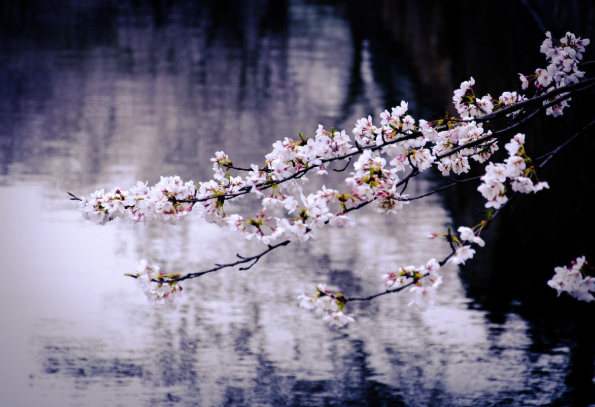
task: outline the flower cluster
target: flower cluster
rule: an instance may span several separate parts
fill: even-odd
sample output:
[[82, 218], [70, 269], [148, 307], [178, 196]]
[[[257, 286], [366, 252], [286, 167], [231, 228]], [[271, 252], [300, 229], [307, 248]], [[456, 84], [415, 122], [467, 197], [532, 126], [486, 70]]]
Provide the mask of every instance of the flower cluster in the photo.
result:
[[548, 281], [548, 285], [557, 291], [559, 296], [562, 292], [566, 292], [578, 300], [588, 302], [595, 300], [592, 294], [595, 290], [595, 278], [587, 274], [587, 268], [594, 269], [588, 265], [584, 256], [578, 258], [572, 262], [572, 267], [556, 267], [555, 270], [556, 273], [552, 279]]
[[303, 293], [296, 299], [300, 300], [299, 306], [309, 310], [314, 310], [317, 314], [322, 316], [322, 320], [329, 325], [332, 326], [342, 327], [351, 322], [355, 322], [354, 318], [344, 312], [344, 309], [346, 301], [342, 294], [339, 292], [328, 289], [325, 284], [319, 284], [317, 288], [317, 294], [313, 297], [308, 297]]
[[[422, 131], [422, 128], [415, 125], [415, 119], [411, 116], [406, 114], [408, 110], [408, 102], [402, 101], [400, 105], [392, 108], [390, 113], [386, 110], [380, 114], [381, 122], [381, 127], [374, 126], [371, 116], [358, 120], [353, 131], [357, 143], [359, 147], [370, 147], [374, 148], [383, 147], [381, 151], [393, 151], [405, 166], [401, 166], [394, 164], [399, 171], [403, 171], [409, 166], [417, 167], [420, 171], [429, 168], [433, 161], [429, 154], [429, 150], [421, 150], [429, 140]], [[427, 125], [427, 121], [420, 121], [420, 127], [422, 122]], [[412, 158], [417, 158], [417, 160], [412, 162]], [[408, 158], [411, 153], [413, 155]]]
[[475, 95], [473, 88], [475, 81], [472, 76], [469, 81], [462, 82], [460, 88], [454, 92], [453, 101], [455, 107], [462, 118], [470, 120], [476, 117], [482, 117], [504, 108], [521, 102], [527, 99], [523, 96], [516, 93], [518, 92], [503, 92], [501, 96], [495, 100], [489, 94], [480, 98]]
[[236, 177], [227, 176], [217, 180], [211, 180], [207, 182], [201, 182], [195, 198], [201, 201], [197, 206], [199, 215], [203, 217], [210, 223], [214, 223], [220, 226], [226, 225], [226, 219], [225, 206], [226, 202], [236, 200], [240, 197], [239, 192], [245, 187], [245, 183], [240, 176]]
[[144, 293], [151, 304], [160, 307], [164, 307], [172, 310], [176, 308], [176, 301], [181, 296], [183, 289], [181, 285], [177, 282], [169, 282], [163, 281], [175, 278], [180, 277], [180, 273], [170, 274], [161, 273], [159, 265], [149, 265], [146, 260], [141, 260], [135, 274], [127, 274], [130, 276], [136, 277], [138, 286]]
[[210, 161], [213, 162], [213, 170], [214, 176], [213, 176], [215, 180], [222, 180], [226, 178], [227, 171], [233, 164], [229, 157], [223, 151], [219, 151], [215, 153], [215, 157], [211, 158]]
[[[335, 190], [324, 187], [316, 193], [307, 195], [300, 194], [301, 205], [293, 196], [285, 196], [274, 193], [268, 198], [263, 198], [263, 210], [252, 218], [247, 219], [237, 214], [232, 215], [227, 218], [228, 225], [232, 230], [248, 240], [254, 239], [268, 245], [281, 237], [287, 238], [291, 241], [308, 241], [313, 236], [312, 231], [329, 224], [338, 228], [355, 226], [355, 222], [344, 214], [344, 202], [349, 200], [352, 196], [340, 194]], [[266, 211], [270, 208], [285, 208], [290, 214], [296, 212], [297, 216], [290, 218], [283, 218], [268, 216]], [[329, 204], [337, 201], [341, 202], [342, 211], [336, 214], [330, 211]]]
[[472, 259], [476, 252], [472, 247], [471, 244], [476, 244], [482, 247], [486, 246], [484, 240], [480, 237], [480, 233], [487, 223], [486, 221], [482, 221], [477, 225], [472, 228], [466, 227], [458, 227], [459, 237], [457, 237], [450, 234], [450, 228], [448, 233], [443, 236], [453, 244], [454, 250], [453, 256], [449, 258], [449, 262], [456, 265], [465, 264], [466, 260]]
[[325, 168], [329, 165], [329, 160], [346, 155], [358, 149], [352, 147], [350, 137], [343, 131], [339, 132], [334, 129], [330, 131], [325, 130], [322, 125], [318, 126], [315, 138], [311, 139], [300, 133], [300, 140], [295, 140], [286, 137], [283, 141], [278, 141], [273, 144], [273, 151], [265, 156], [265, 166], [264, 171], [258, 171], [256, 166], [252, 166], [253, 171], [248, 183], [255, 186], [256, 190], [267, 184], [275, 184], [280, 186], [282, 190], [290, 191], [295, 190], [301, 190], [300, 186], [294, 181], [284, 183], [278, 182], [293, 177], [307, 181], [301, 174], [312, 168], [317, 168], [317, 174], [326, 174]]
[[[460, 235], [460, 241], [465, 241], [479, 245], [481, 247], [485, 246], [484, 240], [480, 237], [480, 233], [486, 223], [485, 221], [473, 228], [465, 227], [460, 227], [457, 229]], [[479, 231], [475, 232], [476, 228]]]
[[[582, 54], [585, 50], [585, 46], [589, 44], [591, 40], [577, 38], [574, 34], [567, 32], [565, 36], [559, 40], [559, 45], [555, 45], [550, 32], [546, 32], [546, 38], [542, 44], [540, 51], [545, 54], [549, 64], [546, 69], [538, 68], [533, 75], [527, 75], [519, 74], [523, 89], [527, 89], [532, 81], [537, 89], [544, 89], [548, 92], [574, 83], [578, 83], [584, 75], [584, 71], [579, 70], [578, 66], [582, 58]], [[546, 110], [546, 114], [556, 116], [563, 115], [562, 110], [568, 106], [567, 99], [550, 107]]]
[[359, 199], [363, 201], [374, 201], [375, 210], [380, 213], [398, 213], [407, 202], [402, 200], [407, 196], [401, 196], [396, 190], [399, 179], [396, 168], [386, 169], [386, 160], [377, 152], [373, 152], [370, 150], [365, 150], [354, 165], [355, 172], [350, 173], [353, 176], [346, 179], [346, 183], [351, 189], [351, 194]]
[[386, 273], [381, 277], [387, 290], [396, 290], [401, 289], [406, 286], [412, 286], [410, 291], [414, 296], [414, 300], [409, 303], [409, 306], [415, 305], [422, 311], [426, 311], [429, 307], [434, 304], [435, 295], [437, 287], [442, 283], [442, 278], [437, 272], [441, 265], [433, 258], [425, 264], [416, 268], [412, 266], [401, 267], [397, 273]]
[[462, 118], [468, 118], [477, 117], [492, 113], [494, 102], [490, 95], [487, 95], [480, 98], [476, 97], [473, 88], [475, 81], [472, 76], [469, 81], [462, 82], [459, 89], [455, 90], [453, 98], [453, 102], [457, 111]]
[[392, 108], [390, 113], [386, 110], [380, 114], [381, 120], [381, 127], [374, 126], [371, 116], [358, 120], [353, 131], [355, 139], [359, 146], [367, 147], [370, 146], [378, 146], [393, 142], [398, 139], [400, 135], [407, 134], [412, 134], [415, 129], [415, 120], [410, 115], [406, 115], [408, 108], [408, 102], [402, 101], [400, 105]]
[[490, 141], [491, 131], [484, 132], [483, 125], [472, 121], [449, 126], [447, 130], [437, 132], [435, 145], [432, 152], [436, 156], [446, 156], [438, 161], [438, 168], [442, 173], [443, 176], [448, 176], [451, 171], [458, 175], [468, 172], [470, 168], [469, 157], [481, 163], [487, 161], [493, 153], [497, 151], [498, 147], [495, 141]]
[[146, 183], [139, 182], [129, 190], [114, 189], [110, 192], [106, 192], [102, 189], [94, 192], [90, 198], [82, 198], [79, 207], [84, 219], [89, 220], [102, 225], [118, 217], [126, 218], [133, 222], [156, 220], [168, 223], [174, 223], [178, 220], [185, 218], [192, 209], [192, 204], [177, 202], [179, 200], [193, 199], [196, 191], [193, 181], [184, 183], [177, 175], [173, 177], [161, 177], [161, 181], [152, 187], [148, 187]]
[[[537, 192], [543, 189], [549, 189], [548, 182], [540, 182], [536, 173], [535, 167], [531, 166], [527, 167], [527, 163], [531, 164], [531, 159], [527, 156], [524, 148], [525, 138], [524, 134], [518, 133], [505, 147], [509, 154], [509, 156], [504, 163], [493, 164], [491, 161], [486, 168], [486, 174], [480, 179], [484, 182], [478, 187], [478, 191], [487, 199], [486, 207], [498, 209], [509, 200], [506, 194], [506, 183], [508, 182], [513, 191], [524, 193]], [[532, 178], [535, 178], [536, 182], [534, 184]]]

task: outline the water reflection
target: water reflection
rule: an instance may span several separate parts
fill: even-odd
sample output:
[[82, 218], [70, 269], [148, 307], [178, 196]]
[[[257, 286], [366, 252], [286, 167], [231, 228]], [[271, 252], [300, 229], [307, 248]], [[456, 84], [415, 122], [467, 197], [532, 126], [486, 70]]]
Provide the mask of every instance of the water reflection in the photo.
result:
[[[593, 373], [593, 337], [571, 333], [575, 325], [525, 315], [506, 293], [495, 306], [462, 282], [455, 269], [447, 269], [439, 306], [424, 314], [407, 309], [408, 297], [398, 296], [352, 306], [358, 323], [341, 332], [327, 329], [314, 316], [297, 310], [295, 296], [320, 281], [335, 284], [355, 296], [379, 291], [378, 276], [396, 264], [420, 264], [448, 249], [424, 238], [430, 232], [442, 230], [452, 219], [439, 196], [406, 208], [406, 216], [395, 218], [358, 214], [363, 239], [330, 230], [319, 233], [314, 244], [298, 245], [265, 258], [249, 273], [229, 269], [187, 284], [185, 303], [174, 314], [162, 314], [147, 307], [141, 294], [121, 274], [132, 269], [139, 258], [150, 258], [173, 270], [196, 270], [257, 248], [247, 242], [238, 242], [227, 232], [194, 219], [177, 226], [113, 224], [102, 228], [81, 222], [62, 192], [68, 189], [83, 193], [114, 185], [127, 187], [139, 179], [155, 182], [162, 174], [177, 174], [186, 179], [204, 180], [210, 176], [209, 159], [216, 150], [225, 149], [237, 163], [260, 162], [263, 148], [279, 138], [313, 131], [319, 123], [350, 129], [356, 119], [406, 99], [415, 114], [424, 116], [448, 99], [448, 93], [428, 93], [429, 80], [434, 90], [451, 87], [451, 63], [433, 46], [416, 53], [398, 37], [417, 38], [405, 27], [397, 35], [369, 22], [357, 5], [328, 1], [207, 1], [191, 4], [171, 1], [65, 2], [58, 7], [44, 1], [10, 2], [3, 4], [0, 82], [0, 221], [7, 232], [2, 234], [2, 270], [16, 280], [0, 299], [3, 313], [0, 393], [8, 406], [293, 405], [558, 405], [588, 399]], [[94, 98], [131, 100], [132, 115], [89, 115], [85, 103]], [[409, 191], [415, 195], [430, 188], [435, 181], [426, 178]], [[438, 63], [417, 70], [417, 61], [430, 58]], [[327, 181], [312, 177], [312, 188]], [[427, 18], [439, 18], [439, 6]], [[569, 396], [568, 388], [583, 389]], [[439, 28], [431, 36], [438, 41]]]

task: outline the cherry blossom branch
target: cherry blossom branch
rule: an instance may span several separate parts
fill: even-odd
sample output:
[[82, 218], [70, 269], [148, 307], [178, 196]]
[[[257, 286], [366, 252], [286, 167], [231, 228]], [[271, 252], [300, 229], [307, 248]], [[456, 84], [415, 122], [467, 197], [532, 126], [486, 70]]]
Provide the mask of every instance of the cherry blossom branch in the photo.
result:
[[[487, 141], [495, 141], [533, 119], [540, 113], [570, 98], [576, 93], [592, 88], [595, 84], [595, 77], [575, 84], [559, 88], [539, 96], [518, 103], [490, 114], [473, 120], [479, 122], [499, 118], [511, 112], [518, 112], [520, 107], [527, 106], [546, 100], [563, 93], [564, 95], [544, 104], [521, 120], [503, 129], [496, 131], [467, 144], [461, 145], [441, 155], [436, 155], [436, 161], [453, 155], [465, 149], [479, 145]], [[382, 149], [390, 145], [417, 138], [423, 136], [421, 132], [417, 131], [387, 142], [383, 136], [383, 144], [379, 145], [363, 147], [356, 142], [357, 151], [340, 156], [321, 160], [322, 164], [340, 160], [349, 159], [362, 153], [366, 150], [375, 151]], [[320, 165], [311, 165], [281, 180], [259, 184], [253, 186], [264, 190], [291, 180], [299, 178], [309, 171], [320, 167]], [[411, 178], [419, 174], [415, 170], [396, 185], [404, 185], [401, 195], [405, 191]], [[177, 200], [173, 198], [173, 202], [203, 202], [218, 198], [219, 197], [208, 197], [208, 198], [185, 200]], [[247, 187], [245, 191], [234, 194], [228, 194], [218, 196], [228, 199], [249, 193], [252, 187]], [[491, 144], [474, 154], [480, 154], [490, 148]], [[343, 169], [333, 169], [338, 172], [345, 171], [349, 164], [349, 161]], [[447, 121], [470, 121], [457, 119], [443, 119]]]
[[[166, 284], [173, 283], [195, 278], [227, 268], [235, 267], [244, 264], [253, 262], [249, 266], [238, 269], [243, 271], [248, 270], [254, 266], [261, 258], [276, 249], [289, 245], [292, 241], [286, 240], [277, 244], [269, 245], [267, 249], [253, 256], [246, 257], [236, 254], [239, 259], [238, 261], [224, 264], [215, 264], [216, 267], [206, 270], [169, 278], [155, 278], [150, 280], [157, 283]], [[371, 203], [371, 201], [364, 201], [357, 205], [347, 209], [343, 212], [348, 213], [360, 209]], [[138, 278], [139, 276], [132, 274], [125, 274], [128, 276], [134, 278]], [[324, 222], [328, 223], [329, 221]]]
[[[238, 254], [236, 255], [240, 260], [231, 263], [221, 264], [215, 264], [216, 267], [200, 272], [190, 273], [182, 276], [164, 279], [154, 279], [151, 281], [166, 284], [178, 282], [199, 277], [203, 275], [218, 271], [225, 268], [229, 268], [244, 264], [251, 263], [249, 266], [240, 268], [243, 271], [251, 268], [264, 256], [276, 249], [290, 244], [291, 240], [286, 240], [282, 242], [274, 245], [269, 245], [267, 249], [260, 253], [249, 257], [244, 257]], [[545, 155], [540, 157], [536, 161], [548, 157], [538, 168], [543, 168], [551, 158], [553, 158], [564, 147], [581, 135], [584, 131], [595, 124], [595, 120], [585, 126], [570, 138], [555, 149]], [[419, 196], [411, 198], [401, 198], [402, 201], [411, 201], [421, 199], [457, 185], [479, 179], [482, 176], [478, 176], [461, 180], [457, 180], [451, 183], [428, 192]], [[368, 301], [387, 294], [398, 292], [414, 284], [415, 282], [406, 285], [393, 290], [389, 290], [368, 297], [345, 299], [347, 301]], [[489, 217], [485, 224], [484, 229], [487, 229], [491, 223], [498, 215], [519, 194], [516, 193]], [[399, 186], [404, 184], [405, 189], [409, 180], [419, 174], [416, 168], [395, 185]], [[442, 266], [455, 254], [455, 249], [452, 238], [450, 234], [446, 237], [451, 246], [452, 252], [439, 263]], [[343, 212], [345, 213], [360, 209], [372, 202], [370, 201], [365, 201], [355, 206], [347, 209]], [[138, 278], [134, 274], [129, 277]], [[329, 220], [324, 223], [328, 224]], [[424, 277], [428, 275], [424, 273]]]
[[[415, 279], [408, 283], [395, 289], [388, 290], [365, 297], [355, 297], [351, 298], [347, 297], [343, 297], [343, 302], [357, 302], [370, 301], [379, 297], [390, 294], [397, 293], [409, 287], [416, 285], [417, 281], [421, 280], [421, 279], [430, 275], [430, 273], [423, 273], [420, 278]], [[490, 216], [484, 223], [483, 229], [486, 229], [493, 221], [510, 203], [517, 195], [517, 192], [511, 196], [511, 198]], [[438, 262], [441, 267], [445, 265], [456, 253], [456, 249], [453, 243], [453, 238], [450, 232], [445, 236], [451, 247], [451, 253], [445, 257], [442, 261]], [[464, 241], [463, 244], [468, 242]]]
[[[479, 122], [485, 122], [490, 120], [499, 118], [506, 115], [517, 111], [522, 108], [536, 104], [543, 101], [548, 100], [557, 95], [569, 92], [580, 92], [589, 88], [595, 84], [595, 78], [590, 78], [577, 83], [558, 88], [553, 90], [511, 105], [484, 116], [473, 118], [474, 121]], [[470, 121], [467, 119], [449, 118], [443, 120], [455, 122], [463, 122]]]
[[[546, 158], [538, 167], [541, 169], [557, 154], [565, 147], [580, 136], [589, 128], [595, 126], [595, 120], [593, 120], [556, 148], [548, 153], [536, 159], [536, 161]], [[389, 290], [365, 297], [342, 297], [344, 302], [369, 301], [382, 296], [399, 292], [414, 285], [422, 278], [429, 276], [429, 273], [424, 273], [421, 278], [417, 279], [395, 289]], [[492, 214], [488, 216], [488, 219], [483, 222], [482, 228], [487, 230], [496, 217], [520, 194], [516, 191], [504, 204]], [[474, 177], [454, 183], [436, 189], [418, 197], [407, 199], [411, 200], [423, 198], [439, 191], [457, 185], [461, 183], [478, 179], [479, 177]], [[451, 253], [438, 263], [443, 266], [456, 252], [453, 242], [452, 236], [450, 232], [445, 236], [451, 247]]]
[[[77, 200], [84, 219], [103, 224], [122, 216], [134, 222], [156, 220], [171, 224], [184, 218], [195, 208], [206, 221], [228, 227], [246, 239], [255, 239], [267, 245], [267, 249], [250, 257], [237, 256], [239, 260], [187, 275], [158, 273], [159, 268], [142, 262], [136, 276], [148, 295], [161, 303], [171, 300], [179, 282], [230, 267], [241, 266], [239, 270], [249, 270], [265, 255], [296, 240], [307, 241], [313, 230], [328, 224], [339, 228], [356, 224], [344, 214], [372, 203], [376, 212], [396, 214], [408, 203], [478, 177], [453, 182], [413, 198], [403, 195], [412, 179], [435, 164], [445, 178], [452, 172], [458, 175], [469, 172], [471, 159], [487, 164], [478, 189], [487, 200], [488, 218], [472, 228], [461, 226], [456, 237], [450, 230], [444, 235], [452, 251], [440, 264], [434, 259], [418, 269], [412, 266], [402, 267], [398, 275], [391, 273], [383, 276], [388, 291], [368, 297], [350, 299], [365, 301], [390, 293], [401, 291], [410, 278], [417, 286], [411, 289], [419, 298], [414, 303], [424, 310], [433, 301], [424, 295], [431, 295], [442, 280], [435, 270], [448, 261], [458, 265], [473, 257], [472, 244], [486, 245], [479, 235], [519, 193], [536, 192], [549, 186], [537, 178], [536, 168], [541, 168], [571, 140], [541, 158], [541, 165], [534, 167], [524, 149], [525, 135], [518, 133], [506, 146], [509, 156], [504, 163], [495, 164], [489, 159], [498, 149], [497, 141], [544, 112], [555, 117], [562, 115], [570, 97], [595, 86], [595, 79], [581, 80], [586, 74], [577, 68], [588, 41], [568, 33], [554, 46], [549, 32], [541, 48], [549, 64], [546, 69], [537, 69], [534, 75], [519, 75], [523, 90], [533, 83], [537, 94], [528, 99], [516, 92], [505, 92], [497, 99], [490, 96], [477, 97], [473, 89], [474, 79], [464, 81], [454, 93], [453, 102], [461, 118], [444, 118], [429, 122], [415, 119], [408, 114], [408, 104], [404, 101], [398, 106], [380, 113], [381, 125], [375, 126], [370, 115], [357, 121], [352, 140], [344, 131], [326, 130], [320, 124], [315, 138], [304, 137], [300, 132], [300, 140], [285, 138], [274, 143], [272, 152], [266, 155], [263, 168], [253, 164], [248, 168], [235, 166], [223, 151], [216, 152], [213, 160], [214, 179], [195, 185], [193, 181], [184, 182], [178, 177], [163, 177], [153, 188], [139, 182], [129, 190], [96, 191], [90, 198], [79, 198], [69, 192], [70, 200]], [[334, 172], [346, 171], [353, 157], [358, 157], [350, 176], [344, 180], [351, 189], [347, 194], [324, 187], [314, 194], [305, 196], [299, 180], [312, 170], [324, 175], [330, 163], [341, 160], [348, 163]], [[317, 299], [324, 303], [325, 321], [341, 326], [354, 319], [342, 313], [346, 300], [342, 294], [319, 288]], [[239, 214], [226, 214], [225, 203], [254, 192], [262, 202], [262, 210], [252, 218], [246, 220]], [[268, 209], [282, 207], [290, 214], [297, 210], [293, 217], [277, 218], [266, 214]], [[311, 309], [313, 299], [302, 294], [302, 306]], [[503, 120], [503, 129], [493, 130], [491, 120]], [[397, 156], [386, 167], [389, 147]], [[233, 177], [231, 171], [251, 172], [245, 177]], [[340, 203], [340, 212], [330, 211], [330, 203]], [[287, 236], [285, 241], [272, 245], [280, 236]], [[260, 191], [273, 189], [268, 198]], [[516, 193], [507, 197], [507, 186]]]
[[[261, 258], [277, 248], [286, 246], [290, 244], [291, 240], [286, 240], [282, 242], [274, 245], [269, 245], [267, 249], [260, 253], [249, 257], [244, 257], [237, 254], [239, 261], [223, 264], [215, 264], [216, 267], [199, 272], [186, 274], [180, 277], [153, 279], [152, 281], [165, 284], [173, 283], [195, 278], [223, 269], [250, 263], [248, 266], [240, 268], [242, 271], [251, 269]], [[585, 126], [565, 142], [550, 152], [536, 159], [535, 161], [547, 158], [538, 168], [543, 168], [551, 158], [552, 158], [563, 148], [582, 134], [582, 133], [595, 124], [595, 120]], [[399, 198], [403, 201], [411, 201], [421, 199], [457, 185], [479, 179], [482, 176], [478, 176], [462, 180], [458, 180], [413, 198]], [[404, 185], [403, 193], [410, 179], [420, 174], [416, 167], [408, 175], [397, 183], [396, 186]], [[399, 289], [386, 291], [364, 299], [353, 298], [348, 301], [366, 301], [389, 293], [401, 291], [404, 287], [400, 287]], [[488, 228], [491, 222], [509, 203], [517, 194], [515, 193], [508, 201], [489, 218], [484, 228]], [[370, 201], [365, 201], [357, 205], [346, 209], [343, 213], [348, 213], [352, 211], [360, 209], [372, 202]], [[448, 259], [455, 253], [455, 248], [452, 244], [452, 238], [449, 240], [452, 250], [451, 254], [441, 261], [440, 265], [445, 264]], [[68, 192], [72, 199], [81, 200], [69, 192]], [[134, 278], [138, 277], [134, 275], [128, 275]], [[324, 224], [328, 224], [328, 219]]]
[[[576, 93], [589, 89], [595, 85], [595, 77], [575, 84], [560, 88], [546, 94], [532, 98], [484, 116], [472, 120], [476, 122], [481, 122], [499, 118], [511, 112], [519, 111], [521, 107], [532, 105], [544, 100], [550, 99], [558, 94], [565, 93], [562, 97], [557, 98], [543, 105], [521, 120], [505, 128], [489, 134], [474, 141], [457, 147], [441, 155], [436, 156], [437, 160], [448, 157], [462, 150], [479, 145], [487, 141], [497, 139], [535, 118], [541, 112], [570, 98]], [[424, 136], [419, 130], [379, 145], [363, 146], [357, 145], [357, 150], [340, 156], [320, 160], [321, 164], [310, 165], [285, 178], [273, 181], [269, 180], [252, 186], [243, 187], [239, 192], [231, 194], [225, 194], [203, 198], [183, 199], [170, 198], [173, 203], [193, 203], [206, 202], [216, 199], [232, 199], [250, 193], [253, 187], [260, 191], [300, 178], [310, 171], [318, 168], [322, 165], [336, 161], [350, 159], [361, 154], [364, 150], [377, 151], [388, 146]], [[251, 171], [253, 170], [226, 164], [224, 166], [228, 168], [243, 171]], [[469, 120], [450, 118], [441, 120], [449, 122], [469, 122]], [[337, 172], [345, 171], [349, 167], [349, 162], [341, 169], [332, 169]], [[266, 168], [258, 170], [270, 173], [271, 169]]]
[[[376, 145], [362, 147], [358, 146], [356, 151], [343, 155], [326, 159], [321, 159], [319, 164], [309, 165], [289, 176], [278, 180], [269, 180], [252, 186], [248, 186], [241, 188], [240, 192], [229, 194], [225, 194], [203, 198], [185, 199], [178, 199], [172, 198], [172, 202], [179, 203], [191, 203], [206, 202], [211, 200], [224, 198], [226, 200], [248, 194], [253, 188], [257, 188], [259, 191], [266, 190], [270, 188], [304, 176], [309, 171], [320, 168], [321, 165], [341, 160], [345, 160], [361, 154], [366, 150], [375, 151], [379, 150], [387, 146], [401, 142], [421, 137], [424, 135], [418, 131], [407, 134], [402, 137], [392, 140], [383, 145], [378, 146]], [[338, 171], [345, 171], [343, 169]]]
[[[556, 89], [546, 94], [523, 101], [485, 116], [472, 119], [477, 122], [500, 118], [510, 112], [519, 111], [519, 108], [548, 99], [561, 93], [566, 94], [542, 106], [521, 120], [503, 129], [489, 134], [469, 143], [459, 146], [440, 155], [435, 156], [437, 161], [453, 155], [465, 149], [471, 148], [490, 140], [496, 141], [502, 136], [531, 120], [544, 110], [569, 98], [576, 92], [580, 92], [595, 86], [595, 77], [572, 85]], [[352, 158], [361, 154], [366, 150], [377, 151], [391, 145], [418, 138], [423, 136], [422, 131], [414, 131], [387, 142], [382, 134], [384, 143], [380, 145], [362, 146], [356, 142], [357, 150], [347, 154], [319, 160], [321, 164], [309, 165], [293, 174], [279, 180], [270, 180], [251, 186], [242, 187], [237, 193], [214, 195], [203, 198], [179, 199], [172, 197], [168, 199], [173, 203], [193, 203], [206, 202], [214, 200], [230, 200], [248, 194], [256, 187], [260, 191], [303, 177], [308, 172], [318, 168], [322, 165], [341, 160], [349, 160], [343, 169], [332, 169], [337, 172], [341, 172], [347, 169]], [[222, 164], [227, 168], [242, 171], [252, 171], [252, 169], [237, 167], [230, 164]], [[440, 120], [448, 122], [469, 122], [464, 119], [447, 118]], [[417, 175], [415, 172], [398, 185], [405, 185], [404, 191], [410, 178]], [[82, 201], [81, 199], [70, 192], [71, 200]], [[271, 169], [263, 167], [258, 170], [271, 174]], [[488, 149], [489, 145], [482, 150], [473, 154], [478, 154]]]
[[[565, 100], [569, 99], [573, 94], [570, 93], [543, 105], [519, 121], [506, 128], [497, 131], [480, 138], [474, 141], [457, 147], [441, 155], [436, 156], [437, 160], [448, 157], [462, 150], [479, 145], [489, 140], [498, 139], [508, 133], [535, 118], [537, 115], [550, 107], [554, 106]], [[589, 85], [575, 90], [577, 92], [583, 91], [595, 86], [595, 79], [594, 77]], [[519, 109], [511, 109], [516, 111]], [[517, 107], [518, 105], [513, 106]]]

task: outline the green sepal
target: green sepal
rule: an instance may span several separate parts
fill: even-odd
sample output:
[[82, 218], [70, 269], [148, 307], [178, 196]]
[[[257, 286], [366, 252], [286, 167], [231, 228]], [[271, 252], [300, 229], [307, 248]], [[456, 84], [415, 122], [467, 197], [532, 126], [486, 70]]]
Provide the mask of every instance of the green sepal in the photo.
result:
[[489, 208], [487, 212], [488, 221], [492, 221], [493, 219], [494, 212], [494, 208]]

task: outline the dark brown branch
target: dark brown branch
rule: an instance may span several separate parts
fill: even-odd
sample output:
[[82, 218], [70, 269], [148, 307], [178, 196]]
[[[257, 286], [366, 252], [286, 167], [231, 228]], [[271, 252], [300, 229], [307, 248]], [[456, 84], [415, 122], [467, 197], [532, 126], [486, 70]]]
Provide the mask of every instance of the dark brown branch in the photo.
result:
[[[237, 257], [241, 259], [233, 263], [221, 264], [216, 264], [216, 267], [203, 271], [194, 273], [190, 273], [182, 276], [166, 279], [152, 279], [153, 282], [165, 284], [182, 281], [199, 277], [203, 275], [218, 271], [224, 268], [228, 268], [252, 262], [249, 266], [241, 268], [239, 270], [249, 270], [261, 257], [278, 248], [289, 244], [291, 240], [286, 240], [275, 245], [269, 245], [265, 251], [250, 257], [244, 257], [237, 254]], [[128, 275], [131, 277], [136, 278], [139, 276], [133, 275]]]
[[342, 172], [346, 170], [351, 162], [351, 158], [349, 158], [347, 162], [343, 168], [341, 169], [333, 169], [333, 171], [338, 172]]
[[539, 166], [538, 168], [542, 168], [549, 160], [570, 143], [579, 136], [585, 131], [591, 127], [595, 125], [595, 120], [589, 123], [582, 128], [575, 134], [565, 142], [559, 146], [555, 149], [544, 155], [536, 159], [535, 161], [539, 161], [545, 159]]
[[400, 193], [401, 196], [404, 193], [408, 186], [409, 180], [414, 177], [421, 173], [418, 169], [417, 167], [414, 167], [412, 171], [404, 178], [395, 185], [397, 187], [401, 185], [403, 185], [403, 187]]
[[[248, 257], [241, 256], [240, 254], [235, 254], [240, 260], [232, 263], [220, 264], [215, 264], [216, 267], [201, 272], [191, 273], [178, 277], [167, 279], [153, 279], [152, 282], [163, 283], [170, 283], [182, 281], [195, 278], [207, 274], [226, 268], [229, 268], [252, 262], [250, 265], [240, 268], [240, 270], [248, 270], [254, 266], [261, 258], [270, 252], [280, 247], [289, 245], [292, 241], [286, 240], [282, 242], [274, 245], [268, 245], [267, 250], [255, 255]], [[369, 204], [372, 201], [365, 201], [344, 211], [346, 213], [359, 209]], [[127, 275], [136, 279], [139, 276], [133, 275]], [[325, 224], [330, 223], [327, 220]]]
[[[416, 282], [415, 281], [411, 281], [411, 282], [395, 289], [389, 290], [366, 297], [364, 297], [344, 298], [345, 303], [346, 302], [369, 301], [370, 301], [378, 297], [383, 296], [388, 294], [397, 293], [415, 284]], [[429, 275], [429, 273], [425, 273], [422, 275], [422, 279], [423, 278]]]
[[82, 199], [78, 197], [71, 193], [72, 192], [67, 191], [67, 193], [70, 197], [71, 196], [70, 200], [82, 201]]
[[411, 198], [404, 198], [400, 200], [405, 201], [412, 201], [424, 198], [426, 197], [460, 184], [463, 183], [476, 180], [481, 178], [483, 176], [475, 176], [477, 177], [473, 177], [462, 180], [458, 180], [454, 181], [451, 183], [441, 187], [439, 187], [433, 190], [421, 195]]
[[[235, 170], [239, 171], [250, 172], [254, 170], [251, 168], [247, 168], [237, 167], [230, 164], [224, 164], [220, 166], [222, 166], [226, 168]], [[263, 168], [259, 168], [258, 171], [261, 171], [269, 173], [273, 171], [268, 168], [264, 167]]]

